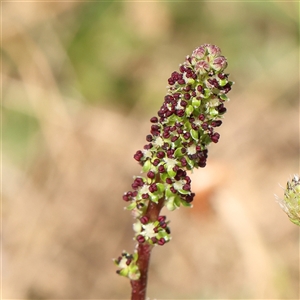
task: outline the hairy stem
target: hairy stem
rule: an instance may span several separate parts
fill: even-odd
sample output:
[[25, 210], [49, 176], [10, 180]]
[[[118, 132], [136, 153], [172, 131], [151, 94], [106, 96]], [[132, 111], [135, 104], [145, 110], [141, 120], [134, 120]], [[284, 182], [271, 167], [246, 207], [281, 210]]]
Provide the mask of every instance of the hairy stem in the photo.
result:
[[[140, 278], [137, 280], [131, 280], [132, 291], [131, 300], [145, 300], [146, 298], [147, 278], [151, 252], [153, 245], [145, 244], [139, 244], [137, 249], [138, 255], [138, 259], [137, 264], [141, 274]], [[153, 203], [155, 202], [150, 201], [145, 215], [153, 222], [157, 220], [164, 203], [164, 198], [161, 198], [158, 203]]]

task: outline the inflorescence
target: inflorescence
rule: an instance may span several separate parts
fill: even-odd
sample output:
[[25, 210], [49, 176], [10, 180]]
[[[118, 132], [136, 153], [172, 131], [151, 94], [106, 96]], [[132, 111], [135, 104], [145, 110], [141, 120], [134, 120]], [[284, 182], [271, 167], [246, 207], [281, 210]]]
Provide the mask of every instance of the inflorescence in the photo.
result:
[[[208, 153], [207, 147], [211, 142], [215, 143], [219, 142], [220, 134], [214, 130], [222, 124], [222, 118], [226, 110], [224, 103], [229, 100], [226, 94], [231, 90], [232, 82], [228, 80], [228, 74], [223, 72], [227, 66], [227, 60], [216, 45], [204, 44], [193, 51], [192, 56], [187, 56], [185, 62], [179, 66], [179, 71], [173, 72], [168, 80], [167, 92], [163, 103], [156, 116], [152, 117], [149, 121], [152, 123], [150, 133], [146, 137], [147, 143], [142, 150], [138, 150], [134, 155], [134, 159], [142, 166], [143, 176], [135, 176], [132, 185], [132, 190], [125, 193], [122, 198], [128, 203], [127, 209], [131, 210], [136, 220], [134, 226], [135, 238], [138, 243], [147, 243], [151, 245], [163, 245], [170, 240], [170, 231], [164, 216], [160, 216], [153, 223], [145, 214], [150, 201], [157, 203], [162, 199], [168, 210], [174, 210], [182, 206], [190, 206], [195, 194], [191, 190], [191, 180], [186, 171], [194, 168], [205, 167]], [[114, 261], [122, 270], [119, 259]], [[122, 276], [126, 271], [118, 271]], [[130, 263], [126, 268], [130, 268]]]

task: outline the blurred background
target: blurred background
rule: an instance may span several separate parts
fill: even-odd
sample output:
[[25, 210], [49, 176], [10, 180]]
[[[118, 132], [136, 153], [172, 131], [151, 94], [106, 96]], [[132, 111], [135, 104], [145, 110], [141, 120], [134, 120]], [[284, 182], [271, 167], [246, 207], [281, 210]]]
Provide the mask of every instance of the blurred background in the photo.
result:
[[132, 155], [145, 144], [150, 125], [149, 119], [160, 109], [166, 91], [167, 79], [194, 49], [204, 43], [217, 44], [229, 61], [228, 73], [235, 84], [229, 95], [228, 111], [220, 130], [221, 140], [210, 148], [207, 168], [193, 172], [193, 189], [197, 195], [192, 209], [184, 208], [171, 213], [163, 211], [171, 221], [172, 242], [153, 250], [147, 295], [153, 299], [299, 299], [299, 228], [291, 223], [275, 201], [274, 193], [282, 198], [284, 185], [299, 168], [299, 4], [291, 2], [113, 2], [2, 2], [2, 162], [3, 178], [2, 201], [2, 299], [130, 299], [129, 280], [116, 275], [112, 258], [118, 257], [124, 248], [131, 253], [134, 248], [131, 214], [124, 210], [123, 192], [129, 191], [133, 176], [141, 171]]

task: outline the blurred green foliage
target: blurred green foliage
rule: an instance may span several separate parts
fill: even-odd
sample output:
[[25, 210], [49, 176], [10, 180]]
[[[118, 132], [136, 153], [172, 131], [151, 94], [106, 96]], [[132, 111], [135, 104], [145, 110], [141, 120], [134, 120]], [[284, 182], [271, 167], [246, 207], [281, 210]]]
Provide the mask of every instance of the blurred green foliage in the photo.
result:
[[[168, 77], [194, 48], [204, 43], [213, 43], [219, 45], [229, 62], [229, 71], [233, 80], [237, 82], [235, 89], [237, 92], [247, 89], [248, 85], [274, 66], [282, 59], [286, 59], [299, 45], [299, 36], [297, 3], [289, 2], [178, 2], [106, 2], [90, 2], [77, 4], [64, 11], [28, 26], [27, 32], [42, 51], [49, 63], [58, 87], [64, 98], [80, 101], [83, 106], [98, 105], [128, 112], [138, 104], [140, 114], [149, 116], [149, 110], [153, 113], [157, 110], [164, 95]], [[25, 126], [21, 126], [22, 122], [20, 118], [14, 117], [16, 113], [7, 108], [5, 112], [6, 116], [3, 123], [4, 141], [9, 138], [12, 148], [19, 149], [20, 138], [10, 132], [19, 132], [23, 140], [23, 148], [30, 136], [31, 128], [36, 128], [36, 124], [28, 126], [27, 135], [21, 133], [27, 126], [28, 119], [24, 117]], [[18, 78], [18, 66], [6, 48], [12, 40], [3, 41], [4, 72], [8, 78]], [[55, 53], [57, 49], [54, 42], [57, 37], [67, 56], [57, 62]], [[139, 23], [147, 13], [152, 18], [145, 29]], [[298, 76], [298, 68], [291, 64], [287, 76]], [[290, 103], [297, 102], [294, 91], [291, 98], [285, 100]], [[274, 84], [278, 84], [281, 77], [274, 74]], [[48, 32], [49, 26], [55, 34], [51, 36]], [[24, 59], [29, 61], [34, 58], [25, 55]]]
[[[286, 3], [286, 9], [276, 3], [270, 2], [253, 3], [245, 2], [208, 3], [204, 2], [174, 2], [162, 3], [163, 7], [168, 13], [170, 26], [163, 38], [145, 38], [137, 34], [129, 24], [124, 13], [125, 3], [103, 2], [105, 3], [87, 3], [71, 12], [78, 28], [73, 40], [67, 48], [68, 54], [75, 68], [78, 79], [76, 87], [81, 91], [87, 101], [93, 103], [114, 103], [128, 109], [137, 102], [141, 100], [141, 92], [139, 87], [147, 77], [147, 69], [152, 67], [147, 62], [155, 56], [161, 46], [173, 53], [178, 51], [177, 57], [183, 57], [192, 51], [192, 49], [205, 42], [214, 43], [219, 45], [230, 61], [230, 68], [236, 77], [243, 76], [242, 84], [256, 76], [254, 58], [262, 68], [267, 68], [292, 48], [298, 46], [298, 25], [297, 18], [292, 15], [296, 3]], [[145, 69], [139, 77], [135, 76], [135, 68], [139, 68], [139, 64], [145, 64]], [[152, 4], [143, 2], [136, 4], [136, 8]], [[167, 61], [174, 56], [167, 56], [163, 59]], [[169, 74], [174, 70], [168, 70]], [[70, 86], [75, 82], [69, 82]], [[161, 91], [162, 96], [165, 91]]]

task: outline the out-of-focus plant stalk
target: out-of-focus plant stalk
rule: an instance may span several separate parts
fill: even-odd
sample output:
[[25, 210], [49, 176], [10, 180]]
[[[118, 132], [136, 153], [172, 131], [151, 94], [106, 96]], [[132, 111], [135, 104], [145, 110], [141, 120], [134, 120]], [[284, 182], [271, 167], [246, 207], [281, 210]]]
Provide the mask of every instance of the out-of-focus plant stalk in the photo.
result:
[[286, 187], [284, 191], [284, 195], [283, 199], [280, 198], [276, 196], [278, 202], [283, 210], [288, 216], [290, 220], [290, 221], [299, 226], [300, 226], [300, 180], [298, 175], [293, 175], [295, 176], [291, 180], [287, 182]]

